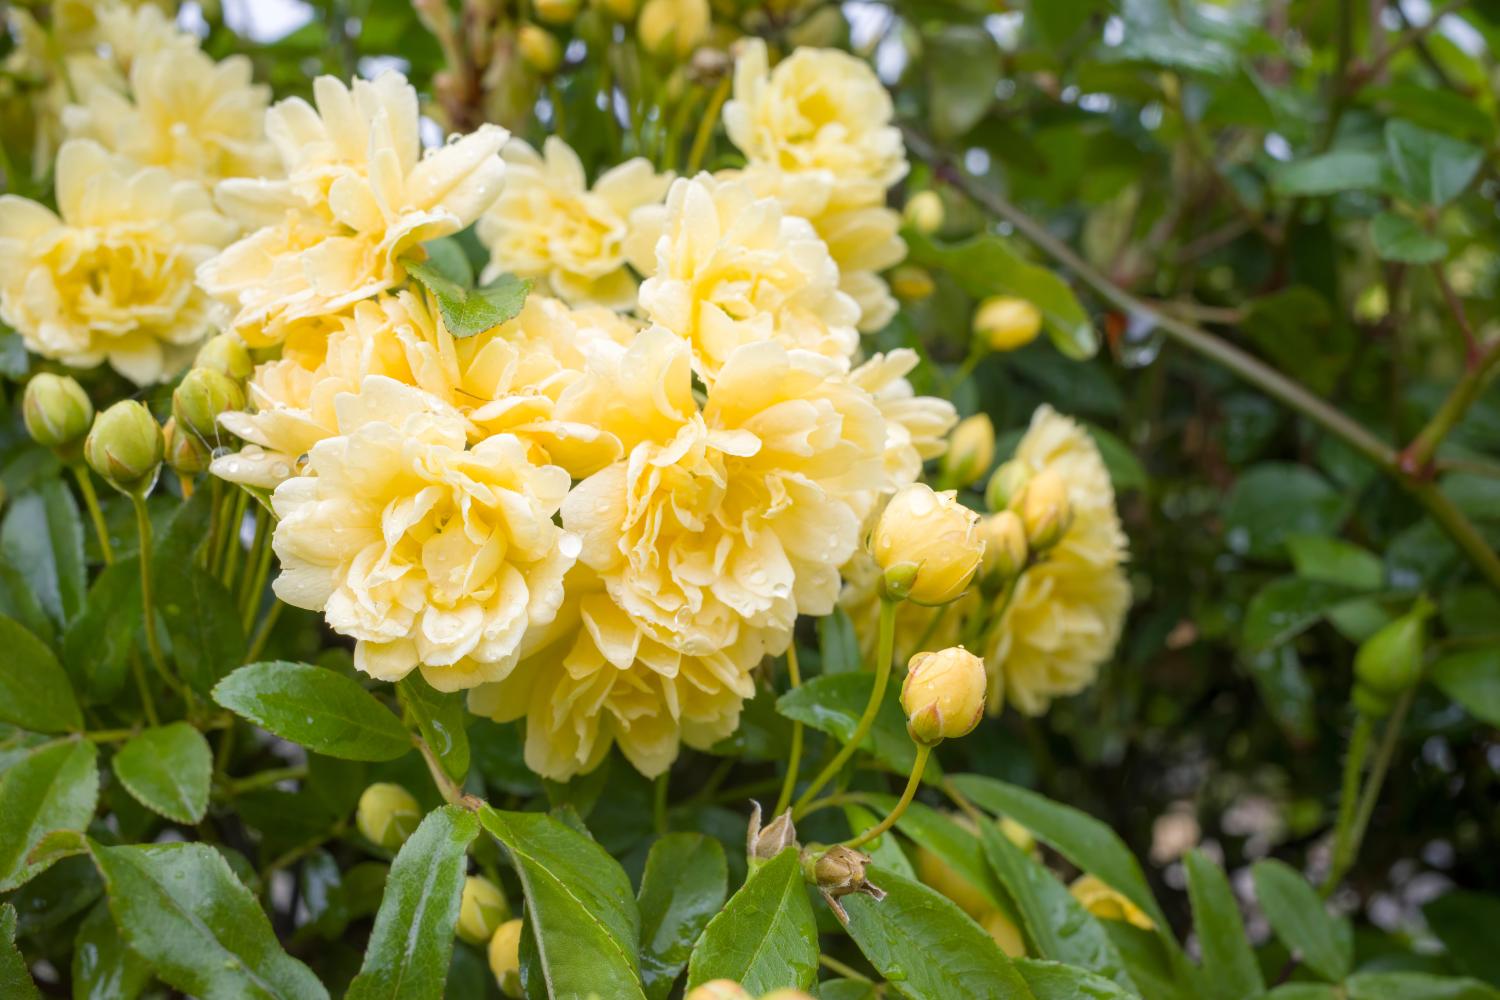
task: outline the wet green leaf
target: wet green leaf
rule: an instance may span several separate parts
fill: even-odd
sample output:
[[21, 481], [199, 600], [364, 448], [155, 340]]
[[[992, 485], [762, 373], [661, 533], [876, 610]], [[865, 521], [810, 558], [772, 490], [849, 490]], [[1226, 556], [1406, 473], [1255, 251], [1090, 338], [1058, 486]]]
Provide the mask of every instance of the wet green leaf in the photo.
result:
[[57, 856], [49, 854], [45, 859], [31, 859], [31, 853], [49, 832], [60, 830], [82, 831], [93, 816], [97, 801], [99, 780], [95, 746], [87, 741], [61, 740], [38, 747], [8, 769], [0, 780], [0, 854], [0, 892], [15, 888], [43, 870]]
[[468, 715], [463, 692], [439, 692], [432, 688], [417, 670], [398, 682], [397, 691], [402, 703], [416, 720], [423, 739], [437, 755], [447, 774], [461, 784], [469, 772], [470, 748], [466, 730]]
[[49, 478], [41, 481], [36, 489], [12, 498], [0, 527], [0, 557], [25, 577], [43, 608], [59, 624], [65, 623], [83, 607], [86, 591], [83, 528], [77, 504], [63, 479]]
[[49, 647], [13, 619], [0, 615], [0, 648], [6, 652], [0, 659], [0, 720], [33, 732], [58, 733], [82, 728], [83, 718], [67, 674]]
[[40, 994], [29, 973], [26, 961], [15, 944], [15, 935], [17, 915], [13, 906], [7, 902], [0, 904], [0, 995], [17, 1000], [40, 1000]]
[[184, 721], [147, 729], [127, 742], [113, 758], [112, 765], [115, 775], [137, 801], [163, 816], [181, 823], [198, 823], [207, 809], [213, 765], [212, 752], [203, 734]]
[[245, 653], [246, 643], [239, 613], [234, 600], [223, 585], [200, 567], [189, 565], [162, 576], [158, 583], [158, 608], [172, 642], [174, 656], [180, 676], [197, 692], [207, 694], [219, 680], [241, 664]]
[[806, 891], [797, 849], [788, 848], [758, 868], [707, 926], [691, 956], [688, 974], [688, 989], [723, 977], [740, 983], [753, 995], [784, 988], [810, 989], [815, 979], [818, 966], [818, 937], [815, 919]]
[[1250, 947], [1237, 901], [1222, 870], [1196, 850], [1186, 855], [1185, 862], [1195, 930], [1202, 955], [1201, 988], [1205, 991], [1204, 1000], [1247, 1000], [1262, 993], [1265, 988], [1258, 964]]
[[663, 1000], [684, 968], [703, 929], [723, 905], [727, 894], [728, 869], [723, 849], [717, 840], [695, 833], [671, 833], [654, 843], [648, 856], [638, 897], [642, 928], [640, 962], [646, 995], [654, 1000]]
[[240, 667], [213, 687], [214, 701], [278, 736], [330, 756], [352, 760], [381, 761], [397, 759], [413, 748], [409, 734], [390, 710], [354, 680], [330, 669], [283, 661], [267, 661]]
[[458, 283], [433, 262], [405, 261], [409, 274], [423, 284], [436, 300], [447, 330], [456, 339], [467, 338], [506, 322], [520, 313], [532, 283], [511, 274], [503, 274], [483, 287], [471, 288]]
[[[874, 682], [874, 674], [864, 671], [819, 676], [782, 695], [775, 706], [780, 714], [833, 736], [844, 743], [852, 738], [860, 717], [869, 701]], [[906, 720], [899, 704], [898, 684], [891, 683], [871, 729], [862, 746], [898, 773], [909, 773], [915, 762], [915, 747], [906, 730]], [[941, 779], [941, 771], [935, 760], [930, 760], [924, 773], [925, 780], [933, 781]]]
[[1303, 876], [1281, 861], [1269, 859], [1254, 864], [1252, 873], [1258, 900], [1277, 935], [1288, 950], [1300, 956], [1303, 963], [1323, 978], [1333, 982], [1342, 981], [1351, 971], [1353, 960], [1353, 936], [1327, 913], [1322, 901]]
[[133, 1000], [141, 994], [152, 978], [150, 967], [124, 943], [105, 902], [101, 901], [80, 924], [74, 942], [72, 968], [73, 1000]]

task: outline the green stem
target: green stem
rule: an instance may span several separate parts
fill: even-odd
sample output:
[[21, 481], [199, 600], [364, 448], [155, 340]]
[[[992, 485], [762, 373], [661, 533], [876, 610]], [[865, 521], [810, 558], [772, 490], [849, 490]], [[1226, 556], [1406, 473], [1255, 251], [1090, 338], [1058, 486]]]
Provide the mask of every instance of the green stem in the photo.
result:
[[275, 623], [280, 615], [284, 605], [279, 599], [273, 599], [269, 608], [254, 636], [246, 653], [245, 663], [254, 663], [263, 650], [268, 640]]
[[665, 771], [654, 779], [653, 788], [653, 823], [655, 831], [658, 835], [665, 835], [669, 830], [668, 817], [669, 771]]
[[168, 668], [157, 633], [151, 556], [152, 544], [152, 529], [145, 497], [131, 494], [131, 500], [135, 510], [139, 547], [142, 608], [147, 649], [153, 665], [165, 683], [184, 697], [191, 704], [191, 693], [177, 683]]
[[1357, 856], [1391, 764], [1408, 713], [1415, 695], [1415, 686], [1403, 693], [1397, 702], [1386, 724], [1371, 770], [1360, 799], [1355, 816], [1348, 861], [1350, 866]]
[[1491, 376], [1500, 365], [1500, 341], [1484, 351], [1457, 381], [1447, 397], [1427, 424], [1400, 454], [1398, 460], [1403, 471], [1412, 476], [1425, 475], [1437, 449], [1453, 428], [1466, 414]]
[[226, 552], [222, 564], [223, 568], [221, 579], [227, 588], [233, 586], [241, 552], [240, 532], [248, 502], [248, 494], [243, 490], [236, 490], [231, 505], [231, 516], [226, 526]]
[[820, 954], [819, 963], [842, 978], [868, 984], [874, 983], [869, 977], [862, 974], [852, 967], [825, 954]]
[[729, 94], [732, 75], [726, 73], [717, 85], [701, 119], [690, 150], [685, 172], [685, 176], [693, 176], [701, 167], [722, 108]]
[[242, 624], [245, 634], [249, 633], [260, 605], [270, 565], [271, 550], [269, 542], [271, 516], [262, 509], [256, 509], [257, 526], [255, 538], [245, 564], [240, 593]]
[[[804, 729], [801, 721], [793, 721], [790, 754], [784, 779], [772, 816], [778, 816], [785, 811], [791, 801], [799, 771], [804, 742]], [[793, 690], [799, 687], [801, 682], [795, 638], [787, 649], [787, 662], [790, 685]]]
[[1362, 712], [1357, 716], [1345, 759], [1330, 872], [1322, 888], [1324, 896], [1332, 892], [1342, 874], [1349, 848], [1349, 840], [1352, 833], [1361, 776], [1369, 753], [1372, 725], [1369, 716]]
[[105, 565], [111, 565], [115, 559], [101, 506], [89, 472], [86, 466], [80, 462], [73, 462], [70, 466], [85, 502], [101, 550], [101, 554]]
[[121, 728], [117, 729], [95, 730], [85, 732], [85, 738], [92, 742], [101, 743], [123, 742], [138, 734], [138, 730], [134, 728]]
[[913, 767], [902, 795], [895, 806], [887, 816], [877, 824], [851, 840], [845, 842], [845, 846], [856, 849], [885, 833], [900, 819], [912, 801], [921, 782], [926, 765], [932, 749], [932, 744], [918, 743]]
[[159, 724], [159, 718], [145, 673], [145, 668], [138, 653], [133, 650], [130, 656], [131, 670], [149, 724], [154, 727]]
[[419, 750], [437, 787], [447, 803], [452, 804], [457, 803], [463, 796], [462, 790], [447, 773], [434, 752], [422, 738], [414, 736], [413, 741]]
[[875, 680], [870, 699], [850, 738], [806, 788], [793, 807], [793, 818], [800, 818], [809, 802], [832, 779], [859, 748], [872, 728], [889, 681], [893, 653], [896, 601], [883, 597], [880, 612], [878, 651], [875, 666]]

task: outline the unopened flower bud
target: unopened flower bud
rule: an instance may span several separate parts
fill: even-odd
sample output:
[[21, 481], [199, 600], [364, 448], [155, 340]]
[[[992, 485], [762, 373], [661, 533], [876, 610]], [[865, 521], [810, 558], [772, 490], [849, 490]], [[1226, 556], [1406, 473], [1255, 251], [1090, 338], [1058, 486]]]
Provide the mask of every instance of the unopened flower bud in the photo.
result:
[[195, 368], [190, 370], [173, 392], [172, 409], [180, 429], [195, 434], [206, 442], [218, 440], [217, 417], [223, 412], [243, 409], [245, 405], [245, 394], [239, 383], [224, 373], [210, 368]]
[[885, 892], [869, 882], [866, 877], [866, 870], [871, 861], [869, 856], [841, 844], [837, 844], [820, 853], [809, 852], [803, 859], [804, 872], [808, 880], [815, 884], [842, 921], [848, 917], [838, 899], [843, 896], [858, 893], [868, 895], [877, 900], [885, 898]]
[[983, 301], [974, 314], [973, 325], [975, 336], [992, 351], [1011, 351], [1024, 346], [1036, 338], [1042, 328], [1042, 315], [1032, 303], [1024, 299], [1007, 296], [995, 296]]
[[417, 800], [404, 788], [392, 783], [374, 783], [361, 794], [356, 811], [356, 825], [361, 834], [372, 843], [391, 851], [399, 849], [420, 823], [422, 816]]
[[[799, 989], [791, 988], [781, 988], [761, 995], [760, 1000], [815, 1000], [809, 994]], [[825, 11], [830, 9], [824, 7]]]
[[519, 917], [505, 921], [499, 926], [490, 938], [487, 953], [489, 965], [501, 992], [512, 1000], [518, 1000], [522, 996], [520, 969], [519, 947], [523, 923]]
[[562, 50], [557, 38], [545, 29], [530, 23], [521, 25], [517, 34], [517, 48], [524, 63], [540, 76], [548, 76], [555, 72], [561, 64]]
[[146, 405], [137, 401], [125, 400], [116, 403], [96, 416], [92, 428], [84, 441], [84, 458], [94, 471], [118, 490], [131, 496], [145, 496], [154, 484], [164, 455], [164, 442], [162, 430]]
[[983, 661], [960, 645], [935, 652], [921, 652], [911, 658], [901, 691], [900, 701], [908, 720], [908, 730], [915, 741], [932, 746], [943, 739], [963, 737], [975, 728], [982, 717], [988, 683]]
[[1014, 922], [1004, 913], [997, 909], [988, 909], [978, 918], [978, 922], [1006, 955], [1012, 958], [1022, 958], [1027, 954], [1023, 935]]
[[731, 980], [725, 979], [718, 979], [703, 983], [685, 995], [684, 1000], [755, 1000], [755, 998], [739, 984]]
[[1072, 509], [1065, 481], [1055, 470], [1045, 469], [1030, 480], [1012, 505], [1018, 512], [1025, 528], [1028, 543], [1033, 551], [1042, 552], [1052, 547], [1065, 535], [1072, 522]]
[[761, 826], [761, 807], [757, 801], [753, 805], [747, 833], [747, 857], [752, 865], [772, 859], [788, 847], [798, 846], [796, 831], [791, 816], [791, 810], [787, 809], [765, 826]]
[[641, 9], [636, 28], [639, 39], [646, 51], [661, 59], [684, 59], [707, 38], [710, 26], [710, 13], [707, 0], [647, 0]]
[[628, 23], [635, 17], [638, 5], [638, 0], [592, 0], [595, 8], [601, 10], [615, 20], [624, 23]]
[[235, 334], [225, 333], [211, 338], [201, 347], [196, 356], [193, 367], [216, 370], [236, 381], [243, 381], [253, 372], [254, 362], [246, 345]]
[[165, 461], [175, 471], [185, 476], [195, 476], [207, 469], [212, 459], [209, 449], [195, 434], [179, 432], [175, 416], [168, 419], [163, 428]]
[[940, 195], [931, 189], [918, 192], [907, 201], [904, 211], [905, 221], [920, 233], [930, 235], [941, 228], [945, 219], [945, 209]]
[[966, 418], [955, 427], [942, 461], [942, 470], [946, 484], [958, 488], [965, 487], [977, 481], [988, 472], [995, 456], [995, 434], [993, 425], [987, 414], [979, 413]]
[[920, 266], [909, 264], [904, 264], [892, 270], [888, 280], [893, 293], [905, 302], [917, 302], [931, 296], [935, 290], [935, 284], [929, 272]]
[[41, 372], [26, 384], [23, 401], [23, 419], [29, 435], [41, 446], [70, 453], [74, 460], [77, 455], [76, 447], [88, 432], [94, 415], [93, 406], [87, 394], [74, 378]]
[[577, 16], [580, 6], [579, 0], [534, 0], [532, 7], [538, 19], [549, 24], [560, 25], [569, 23]]
[[1021, 460], [1013, 459], [1001, 464], [992, 475], [986, 487], [985, 496], [987, 506], [993, 511], [1001, 511], [1009, 508], [1031, 478], [1032, 474], [1030, 468]]
[[468, 876], [465, 881], [462, 892], [456, 932], [461, 939], [469, 943], [478, 945], [487, 942], [509, 916], [509, 908], [502, 890], [488, 879], [481, 876]]
[[1355, 653], [1354, 670], [1357, 682], [1373, 693], [1391, 698], [1404, 692], [1420, 680], [1422, 669], [1425, 623], [1434, 610], [1433, 605], [1424, 598], [1419, 598], [1409, 611], [1385, 625], [1364, 641]]
[[1003, 585], [1016, 577], [1025, 566], [1029, 555], [1029, 548], [1023, 523], [1018, 514], [1010, 510], [1003, 510], [985, 517], [980, 521], [979, 534], [985, 543], [980, 576], [986, 583], [995, 586]]
[[941, 605], [956, 599], [967, 587], [982, 559], [983, 543], [977, 533], [978, 515], [957, 502], [953, 491], [937, 493], [923, 483], [906, 486], [891, 498], [874, 531], [871, 547], [876, 562], [884, 572], [888, 595], [927, 605]]
[[1146, 931], [1155, 931], [1154, 922], [1137, 906], [1119, 892], [1092, 874], [1083, 874], [1069, 886], [1070, 893], [1093, 915], [1101, 919], [1125, 922]]

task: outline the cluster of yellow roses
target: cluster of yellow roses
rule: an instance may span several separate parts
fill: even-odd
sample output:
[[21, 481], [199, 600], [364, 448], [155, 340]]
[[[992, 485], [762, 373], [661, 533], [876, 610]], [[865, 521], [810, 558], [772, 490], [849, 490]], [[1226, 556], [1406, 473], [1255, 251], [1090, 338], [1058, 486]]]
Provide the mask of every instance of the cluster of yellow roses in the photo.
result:
[[[724, 125], [747, 162], [741, 170], [672, 179], [638, 158], [606, 171], [590, 188], [580, 159], [556, 136], [539, 153], [492, 124], [423, 153], [415, 90], [395, 72], [347, 86], [326, 76], [314, 82], [314, 103], [292, 98], [269, 108], [241, 60], [214, 65], [188, 37], [170, 33], [156, 50], [117, 48], [119, 75], [66, 109], [57, 176], [59, 214], [17, 198], [0, 199], [0, 313], [38, 354], [81, 367], [105, 361], [141, 385], [173, 376], [206, 333], [223, 327], [260, 353], [243, 408], [219, 419], [244, 444], [213, 459], [214, 475], [272, 493], [278, 595], [356, 641], [356, 667], [387, 681], [417, 670], [440, 691], [467, 690], [471, 710], [501, 720], [527, 718], [526, 762], [558, 780], [595, 767], [614, 744], [646, 775], [662, 773], [684, 744], [706, 748], [733, 732], [761, 661], [786, 650], [798, 615], [829, 615], [841, 599], [862, 620], [865, 534], [888, 496], [917, 480], [957, 419], [951, 403], [916, 395], [906, 377], [919, 360], [909, 349], [861, 358], [859, 331], [883, 327], [896, 305], [880, 274], [906, 254], [886, 193], [908, 170], [888, 95], [866, 63], [838, 50], [801, 49], [771, 69], [764, 44], [750, 41], [739, 54]], [[1128, 595], [1119, 569], [1125, 546], [1099, 453], [1078, 426], [1044, 409], [1023, 442], [1016, 461], [1063, 474], [1076, 516], [1065, 538], [1018, 584], [986, 649], [994, 686], [1026, 712], [1084, 685], [1113, 646]], [[491, 254], [486, 278], [510, 272], [537, 286], [515, 318], [467, 337], [449, 331], [438, 303], [406, 270], [429, 242], [473, 226]], [[943, 622], [912, 622], [907, 639], [957, 628], [984, 611], [976, 594]]]

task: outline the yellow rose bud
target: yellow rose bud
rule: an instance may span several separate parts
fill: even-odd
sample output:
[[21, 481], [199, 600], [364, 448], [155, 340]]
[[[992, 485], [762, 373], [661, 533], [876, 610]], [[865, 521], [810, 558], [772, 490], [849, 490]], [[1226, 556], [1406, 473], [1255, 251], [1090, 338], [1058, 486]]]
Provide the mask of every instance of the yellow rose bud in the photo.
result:
[[791, 988], [781, 988], [762, 995], [758, 1000], [814, 1000], [811, 996], [802, 990]]
[[481, 876], [469, 876], [464, 883], [456, 932], [461, 939], [472, 944], [481, 944], [489, 940], [499, 927], [509, 916], [509, 908], [502, 890], [488, 879]]
[[1011, 351], [1024, 346], [1036, 338], [1042, 328], [1042, 317], [1036, 306], [1024, 299], [1006, 296], [995, 296], [983, 301], [973, 317], [974, 334], [993, 351]]
[[519, 947], [522, 930], [522, 919], [515, 918], [506, 921], [499, 926], [490, 938], [487, 953], [490, 968], [502, 993], [512, 1000], [518, 1000], [522, 996], [520, 975]]
[[1021, 572], [1029, 556], [1029, 548], [1023, 523], [1018, 514], [1010, 510], [1003, 510], [981, 519], [978, 533], [985, 543], [980, 575], [985, 582], [997, 586], [1008, 582]]
[[754, 1000], [753, 996], [736, 982], [726, 979], [718, 979], [701, 984], [686, 995], [683, 1000]]
[[924, 234], [932, 234], [941, 228], [945, 219], [945, 209], [940, 195], [932, 190], [924, 190], [915, 194], [907, 201], [904, 211], [904, 219], [911, 227]]
[[74, 378], [41, 372], [26, 384], [23, 401], [23, 419], [28, 432], [35, 442], [45, 447], [61, 451], [71, 451], [76, 459], [76, 446], [88, 432], [94, 416], [93, 406], [87, 394]]
[[942, 470], [946, 484], [958, 488], [965, 487], [979, 480], [989, 469], [994, 460], [995, 448], [995, 434], [993, 425], [987, 414], [979, 413], [966, 418], [957, 425], [952, 433], [947, 452], [943, 455]]
[[361, 795], [356, 812], [356, 825], [361, 834], [372, 843], [391, 851], [398, 850], [419, 824], [422, 816], [418, 802], [405, 788], [392, 783], [376, 783], [369, 786]]
[[576, 17], [580, 7], [580, 0], [534, 0], [533, 9], [538, 19], [549, 24], [560, 25], [569, 23]]
[[1014, 459], [1001, 464], [992, 475], [986, 488], [985, 495], [987, 505], [991, 511], [1001, 511], [1007, 509], [1029, 481], [1032, 473], [1024, 462]]
[[635, 17], [638, 5], [637, 0], [593, 0], [594, 6], [615, 20], [624, 23], [628, 23]]
[[889, 595], [909, 599], [919, 604], [940, 605], [956, 599], [968, 586], [982, 559], [983, 543], [977, 533], [978, 515], [957, 502], [953, 491], [938, 493], [921, 483], [904, 487], [891, 498], [878, 523], [872, 539], [872, 554], [884, 573]]
[[1120, 893], [1091, 874], [1083, 874], [1069, 886], [1070, 893], [1092, 914], [1101, 919], [1126, 922], [1143, 930], [1155, 930], [1153, 921], [1137, 906]]
[[981, 915], [977, 920], [1005, 954], [1012, 958], [1021, 958], [1027, 955], [1024, 938], [1020, 930], [1008, 916], [999, 910], [991, 909]]
[[244, 389], [234, 379], [220, 371], [210, 368], [193, 368], [187, 374], [172, 394], [172, 410], [180, 428], [197, 435], [206, 442], [219, 440], [217, 418], [220, 413], [243, 409], [245, 405]]
[[[916, 847], [914, 862], [917, 875], [922, 882], [952, 901], [978, 922], [984, 923], [983, 917], [994, 910], [993, 904], [985, 893], [935, 853], [920, 844]], [[998, 824], [1001, 832], [1017, 846], [1030, 853], [1034, 850], [1035, 841], [1028, 831], [1008, 819], [1001, 819]], [[980, 836], [978, 828], [972, 819], [960, 812], [948, 816], [954, 823], [976, 838]]]
[[707, 0], [647, 0], [641, 9], [636, 28], [641, 45], [651, 54], [663, 59], [684, 59], [707, 38], [710, 25], [710, 13]]
[[178, 431], [175, 417], [169, 419], [163, 427], [165, 462], [177, 472], [186, 476], [194, 476], [208, 469], [212, 457], [206, 445], [194, 434], [185, 434]]
[[1032, 478], [1012, 504], [1019, 514], [1025, 529], [1028, 542], [1033, 551], [1044, 551], [1057, 543], [1072, 524], [1072, 510], [1064, 480], [1056, 471], [1047, 468]]
[[213, 337], [200, 348], [194, 362], [194, 367], [214, 369], [237, 381], [243, 381], [253, 372], [254, 362], [246, 345], [235, 335], [226, 333]]
[[1029, 854], [1035, 853], [1036, 847], [1036, 838], [1029, 829], [1009, 817], [1001, 817], [998, 822], [1002, 834], [1016, 846]]
[[929, 272], [918, 265], [904, 264], [891, 271], [888, 280], [893, 293], [903, 301], [912, 302], [920, 301], [932, 295], [935, 290], [935, 285]]
[[525, 24], [520, 27], [517, 37], [517, 46], [523, 62], [538, 75], [547, 76], [555, 72], [561, 64], [562, 50], [559, 42], [550, 32], [534, 24]]
[[921, 652], [912, 657], [901, 689], [900, 702], [908, 720], [908, 729], [915, 742], [931, 745], [945, 739], [965, 736], [975, 728], [982, 717], [988, 684], [983, 661], [959, 645], [935, 652]]
[[84, 458], [94, 471], [121, 492], [135, 496], [144, 496], [154, 485], [164, 454], [164, 441], [161, 428], [145, 404], [130, 399], [116, 403], [96, 416], [92, 428], [84, 441]]

